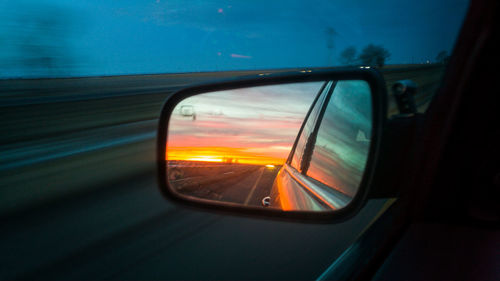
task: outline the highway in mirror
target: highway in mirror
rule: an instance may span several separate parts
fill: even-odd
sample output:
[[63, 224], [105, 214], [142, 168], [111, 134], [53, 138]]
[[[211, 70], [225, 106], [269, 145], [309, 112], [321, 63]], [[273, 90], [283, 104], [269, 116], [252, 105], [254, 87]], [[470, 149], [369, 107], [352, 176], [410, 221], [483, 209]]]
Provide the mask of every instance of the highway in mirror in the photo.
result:
[[174, 190], [184, 195], [217, 201], [230, 202], [244, 205], [261, 206], [262, 199], [270, 194], [276, 175], [286, 160], [308, 110], [325, 83], [325, 81], [316, 82], [285, 84], [245, 88], [208, 93], [190, 97], [180, 102], [173, 111], [169, 124], [166, 159], [168, 160], [168, 180]]

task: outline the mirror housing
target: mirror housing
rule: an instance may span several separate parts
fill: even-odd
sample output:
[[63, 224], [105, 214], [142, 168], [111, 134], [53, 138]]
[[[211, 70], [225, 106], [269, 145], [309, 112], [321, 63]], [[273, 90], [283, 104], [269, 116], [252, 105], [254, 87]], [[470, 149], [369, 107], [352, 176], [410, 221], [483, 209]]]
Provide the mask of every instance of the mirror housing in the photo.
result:
[[[377, 70], [371, 69], [324, 69], [320, 70], [313, 70], [251, 76], [235, 78], [214, 83], [198, 85], [181, 90], [172, 95], [165, 103], [161, 112], [157, 140], [157, 162], [159, 187], [162, 194], [169, 200], [182, 205], [198, 209], [209, 210], [234, 214], [297, 220], [309, 222], [314, 221], [321, 221], [344, 220], [356, 214], [366, 202], [369, 192], [375, 168], [380, 152], [383, 130], [385, 126], [387, 111], [387, 94], [384, 80]], [[286, 211], [278, 209], [262, 207], [272, 202], [272, 198], [262, 198], [262, 206], [243, 206], [229, 202], [218, 203], [207, 199], [182, 196], [174, 191], [175, 189], [170, 186], [168, 175], [168, 167], [166, 158], [169, 123], [173, 111], [180, 102], [187, 98], [206, 93], [239, 89], [243, 88], [267, 86], [294, 83], [303, 83], [325, 81], [342, 81], [344, 80], [361, 80], [366, 82], [371, 92], [371, 105], [372, 129], [365, 169], [357, 192], [348, 205], [335, 211], [319, 212], [314, 212], [306, 210], [296, 210]], [[196, 114], [192, 108], [183, 107], [182, 114], [196, 120]]]

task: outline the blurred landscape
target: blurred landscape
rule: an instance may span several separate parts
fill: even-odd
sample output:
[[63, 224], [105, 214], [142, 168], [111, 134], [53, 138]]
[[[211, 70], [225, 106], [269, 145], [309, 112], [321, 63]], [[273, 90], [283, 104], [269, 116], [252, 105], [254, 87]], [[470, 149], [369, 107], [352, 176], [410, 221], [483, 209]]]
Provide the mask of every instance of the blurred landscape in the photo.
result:
[[[189, 85], [217, 79], [245, 75], [258, 74], [263, 71], [242, 71], [238, 72], [225, 72], [99, 77], [55, 79], [12, 79], [0, 80], [0, 127], [3, 132], [0, 136], [0, 215], [32, 208], [57, 200], [105, 188], [115, 182], [153, 172], [155, 157], [155, 139], [159, 112], [165, 100], [174, 92]], [[392, 84], [399, 79], [411, 79], [418, 84], [416, 101], [420, 111], [424, 111], [439, 85], [444, 66], [440, 65], [387, 66], [382, 70], [389, 92], [389, 116], [397, 112], [390, 90]]]

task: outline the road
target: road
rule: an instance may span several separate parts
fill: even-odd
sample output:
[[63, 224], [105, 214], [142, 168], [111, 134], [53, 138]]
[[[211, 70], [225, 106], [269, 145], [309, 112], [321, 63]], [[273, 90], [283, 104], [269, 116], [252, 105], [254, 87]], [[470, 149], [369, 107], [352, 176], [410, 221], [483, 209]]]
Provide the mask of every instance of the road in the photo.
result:
[[[328, 225], [303, 224], [201, 212], [173, 205], [162, 197], [157, 189], [154, 161], [155, 157], [155, 134], [158, 115], [163, 100], [183, 85], [235, 74], [225, 73], [130, 77], [41, 80], [0, 80], [0, 127], [3, 132], [0, 136], [0, 254], [0, 279], [245, 279], [310, 279], [320, 275], [356, 238], [382, 207], [386, 200], [371, 200], [356, 217], [345, 222]], [[401, 77], [417, 80], [424, 90], [421, 99], [425, 100], [436, 87], [440, 77], [439, 71], [423, 69], [394, 72], [385, 78], [388, 82]], [[248, 202], [255, 202], [261, 195], [256, 187]], [[246, 192], [245, 202], [252, 189]], [[228, 190], [226, 196], [235, 196]]]
[[[226, 167], [219, 167], [219, 171], [215, 170], [210, 171], [209, 175], [193, 176], [169, 181], [173, 189], [183, 194], [216, 201], [238, 203], [242, 205], [262, 207], [261, 202], [263, 198], [270, 195], [272, 186], [275, 178], [279, 170], [279, 167], [272, 168], [268, 168], [264, 166], [231, 164]], [[205, 165], [199, 164], [201, 167], [198, 169], [203, 169]]]

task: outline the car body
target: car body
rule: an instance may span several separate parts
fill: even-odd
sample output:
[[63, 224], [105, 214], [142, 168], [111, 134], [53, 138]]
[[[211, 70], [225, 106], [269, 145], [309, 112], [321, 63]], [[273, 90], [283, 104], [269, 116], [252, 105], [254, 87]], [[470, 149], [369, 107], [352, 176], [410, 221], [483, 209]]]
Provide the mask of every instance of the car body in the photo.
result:
[[276, 177], [270, 196], [274, 206], [286, 210], [334, 210], [346, 207], [356, 194], [365, 168], [370, 145], [371, 125], [371, 107], [369, 89], [361, 82], [329, 81], [324, 85], [311, 107], [298, 134], [287, 160]]

